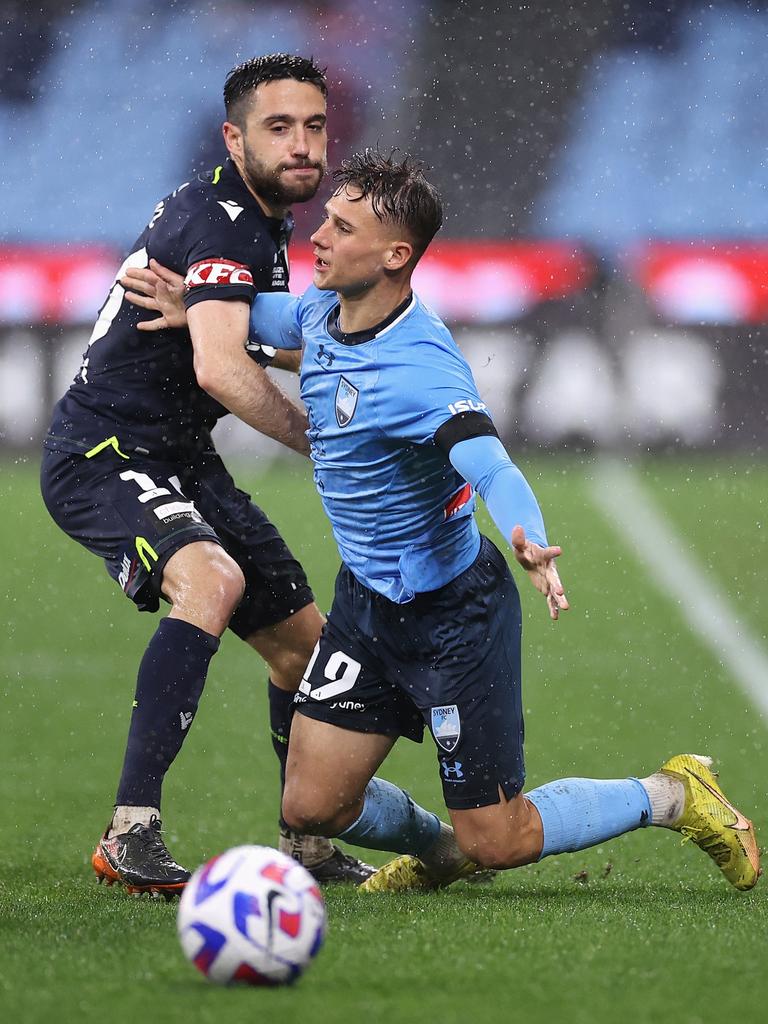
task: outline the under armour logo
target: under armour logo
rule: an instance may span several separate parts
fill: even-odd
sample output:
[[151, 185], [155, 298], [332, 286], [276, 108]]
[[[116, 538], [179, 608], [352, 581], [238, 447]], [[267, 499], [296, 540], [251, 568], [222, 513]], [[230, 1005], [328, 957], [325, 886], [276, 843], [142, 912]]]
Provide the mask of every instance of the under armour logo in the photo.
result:
[[452, 762], [442, 762], [442, 767], [444, 778], [448, 781], [456, 782], [464, 779], [464, 773], [462, 769], [462, 762], [456, 761]]
[[329, 369], [331, 366], [335, 358], [335, 354], [331, 352], [327, 352], [323, 343], [318, 346], [318, 350], [314, 358], [317, 363], [324, 369]]
[[188, 712], [180, 711], [180, 718], [181, 728], [183, 732], [188, 728], [192, 721], [194, 716], [194, 712]]

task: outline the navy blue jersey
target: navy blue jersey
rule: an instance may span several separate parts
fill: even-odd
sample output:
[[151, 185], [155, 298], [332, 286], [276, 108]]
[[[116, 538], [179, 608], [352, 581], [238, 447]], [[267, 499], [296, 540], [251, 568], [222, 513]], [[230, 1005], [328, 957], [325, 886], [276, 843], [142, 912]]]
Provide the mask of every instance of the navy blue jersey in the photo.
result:
[[45, 444], [49, 449], [84, 453], [113, 436], [122, 449], [168, 460], [183, 460], [211, 446], [210, 429], [228, 411], [199, 387], [194, 372], [191, 340], [187, 330], [137, 331], [136, 322], [147, 318], [147, 312], [126, 301], [119, 279], [128, 267], [146, 267], [151, 257], [186, 277], [186, 307], [206, 299], [237, 299], [251, 303], [258, 292], [288, 290], [287, 245], [293, 223], [267, 217], [229, 160], [223, 166], [182, 185], [157, 204], [149, 222], [122, 265], [97, 320], [77, 376], [56, 407]]

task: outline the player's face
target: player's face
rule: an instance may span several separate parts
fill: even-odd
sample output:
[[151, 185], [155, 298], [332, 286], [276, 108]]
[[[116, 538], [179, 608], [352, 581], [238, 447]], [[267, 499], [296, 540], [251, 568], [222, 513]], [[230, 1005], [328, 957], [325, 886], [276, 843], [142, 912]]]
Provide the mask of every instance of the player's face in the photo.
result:
[[289, 79], [260, 84], [247, 112], [244, 131], [233, 136], [230, 148], [248, 185], [270, 206], [284, 208], [296, 203], [309, 201], [316, 193], [326, 169], [326, 102], [320, 90], [313, 85]]
[[370, 199], [361, 199], [358, 190], [345, 187], [338, 190], [326, 204], [326, 218], [311, 238], [314, 249], [313, 282], [318, 288], [337, 291], [341, 295], [352, 296], [366, 291], [385, 278], [388, 270], [402, 270], [401, 249], [407, 245], [406, 263], [411, 251], [410, 244], [399, 242], [395, 227], [379, 220], [373, 210]]

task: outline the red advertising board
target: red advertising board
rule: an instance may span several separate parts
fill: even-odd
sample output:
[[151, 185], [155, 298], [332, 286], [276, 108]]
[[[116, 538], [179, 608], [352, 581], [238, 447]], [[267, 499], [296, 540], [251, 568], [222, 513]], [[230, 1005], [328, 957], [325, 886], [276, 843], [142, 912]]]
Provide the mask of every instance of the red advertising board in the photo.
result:
[[710, 243], [668, 242], [652, 242], [635, 250], [626, 261], [627, 268], [648, 295], [655, 310], [668, 321], [683, 324], [735, 324], [764, 322], [768, 317], [768, 245], [759, 243], [729, 242]]
[[[421, 297], [443, 317], [452, 321], [500, 322], [518, 319], [544, 300], [563, 297], [586, 288], [594, 274], [594, 264], [583, 251], [561, 242], [445, 242], [429, 251], [417, 268], [414, 284]], [[112, 282], [121, 258], [118, 253], [107, 248], [86, 247], [0, 247], [0, 323], [87, 323], [94, 320]], [[312, 281], [312, 246], [299, 244], [291, 249], [291, 288], [299, 293]]]

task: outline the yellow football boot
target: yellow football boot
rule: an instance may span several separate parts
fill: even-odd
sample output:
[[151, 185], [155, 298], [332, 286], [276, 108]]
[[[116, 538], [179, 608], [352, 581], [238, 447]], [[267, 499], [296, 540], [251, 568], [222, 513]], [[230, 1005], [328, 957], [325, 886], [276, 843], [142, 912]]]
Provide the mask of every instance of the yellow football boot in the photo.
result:
[[712, 758], [691, 754], [681, 754], [673, 757], [661, 767], [660, 772], [682, 782], [685, 794], [684, 812], [671, 827], [683, 835], [683, 841], [692, 841], [713, 859], [730, 883], [740, 890], [749, 890], [755, 885], [761, 872], [759, 854], [753, 824], [729, 802], [718, 785], [716, 774], [711, 770]]
[[410, 855], [402, 855], [384, 865], [357, 887], [363, 892], [398, 892], [412, 890], [432, 890], [444, 887], [460, 879], [469, 879], [476, 875], [485, 876], [492, 874], [471, 861], [466, 859], [448, 873], [437, 873], [431, 870], [417, 857]]

